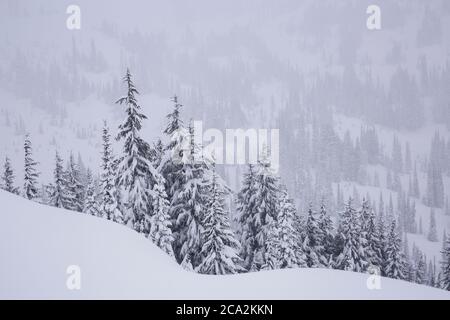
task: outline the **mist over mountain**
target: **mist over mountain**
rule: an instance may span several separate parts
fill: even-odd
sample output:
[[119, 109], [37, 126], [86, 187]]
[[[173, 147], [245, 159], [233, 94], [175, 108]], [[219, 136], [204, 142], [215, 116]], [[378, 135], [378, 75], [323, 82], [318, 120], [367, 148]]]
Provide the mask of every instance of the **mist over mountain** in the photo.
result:
[[[381, 13], [381, 29], [369, 30], [367, 9], [373, 1], [358, 0], [318, 1], [309, 0], [189, 1], [176, 0], [160, 1], [57, 1], [3, 0], [0, 5], [0, 160], [11, 159], [4, 169], [2, 188], [22, 194], [27, 174], [23, 146], [27, 133], [33, 145], [33, 156], [39, 176], [35, 201], [53, 205], [48, 189], [55, 188], [55, 151], [61, 158], [61, 170], [69, 172], [71, 165], [79, 168], [78, 186], [84, 202], [66, 209], [83, 211], [88, 197], [88, 170], [91, 175], [91, 204], [99, 201], [105, 172], [105, 120], [111, 133], [110, 146], [118, 161], [125, 158], [126, 141], [114, 139], [122, 133], [127, 137], [124, 107], [115, 102], [127, 93], [130, 98], [130, 85], [122, 80], [128, 69], [137, 89], [140, 112], [148, 118], [142, 124], [138, 148], [158, 173], [142, 168], [150, 194], [165, 192], [170, 210], [175, 211], [186, 198], [177, 198], [173, 167], [165, 164], [167, 153], [180, 138], [167, 130], [176, 95], [180, 104], [180, 118], [188, 131], [191, 121], [202, 121], [204, 130], [217, 129], [225, 135], [226, 129], [279, 129], [279, 170], [273, 183], [281, 192], [275, 206], [294, 208], [301, 229], [308, 225], [309, 210], [316, 216], [324, 205], [335, 227], [331, 234], [335, 237], [343, 223], [350, 208], [362, 211], [365, 205], [386, 223], [386, 236], [393, 220], [407, 261], [412, 260], [409, 273], [425, 272], [427, 279], [409, 275], [407, 280], [435, 286], [446, 235], [450, 230], [450, 2], [445, 0], [376, 1]], [[205, 170], [207, 178], [217, 176], [218, 182], [207, 186], [223, 196], [230, 226], [243, 247], [245, 211], [254, 202], [244, 196], [264, 189], [245, 189], [249, 171], [248, 165], [218, 164]], [[337, 266], [345, 247], [337, 239], [321, 261], [312, 262], [310, 248], [303, 248], [307, 259], [296, 266], [325, 266], [357, 271], [357, 267]], [[130, 209], [132, 200], [125, 200], [129, 181], [116, 185], [116, 177], [109, 177], [109, 187], [113, 185], [124, 198], [115, 202], [125, 225], [130, 217], [123, 211]], [[68, 7], [74, 4], [81, 8], [80, 30], [67, 28]], [[174, 254], [180, 264], [188, 255], [182, 250], [183, 231], [171, 229], [180, 245]], [[265, 258], [253, 264], [241, 255], [247, 270], [256, 271], [269, 265]], [[139, 231], [149, 237], [151, 221], [148, 226], [138, 226]], [[107, 171], [129, 172], [115, 163]], [[7, 166], [15, 173], [9, 188]], [[254, 175], [272, 176], [259, 167]], [[267, 215], [276, 217], [275, 211], [267, 208]], [[152, 203], [147, 209], [153, 213], [157, 205]], [[192, 242], [201, 250], [202, 243]]]

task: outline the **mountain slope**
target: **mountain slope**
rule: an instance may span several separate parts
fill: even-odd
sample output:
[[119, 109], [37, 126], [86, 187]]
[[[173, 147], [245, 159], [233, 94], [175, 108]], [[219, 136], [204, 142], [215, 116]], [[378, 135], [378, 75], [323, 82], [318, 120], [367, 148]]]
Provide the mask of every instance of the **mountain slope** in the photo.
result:
[[[25, 298], [102, 299], [108, 298], [139, 299], [145, 298], [154, 299], [311, 299], [392, 299], [397, 298], [450, 299], [450, 293], [431, 288], [385, 278], [381, 279], [381, 290], [368, 290], [366, 285], [367, 275], [331, 270], [309, 269], [283, 270], [228, 276], [207, 276], [186, 272], [147, 239], [123, 226], [97, 218], [37, 204], [0, 190], [1, 213], [0, 236], [0, 298], [7, 299]], [[69, 290], [66, 286], [67, 277], [66, 270], [71, 264], [81, 267], [81, 290]]]

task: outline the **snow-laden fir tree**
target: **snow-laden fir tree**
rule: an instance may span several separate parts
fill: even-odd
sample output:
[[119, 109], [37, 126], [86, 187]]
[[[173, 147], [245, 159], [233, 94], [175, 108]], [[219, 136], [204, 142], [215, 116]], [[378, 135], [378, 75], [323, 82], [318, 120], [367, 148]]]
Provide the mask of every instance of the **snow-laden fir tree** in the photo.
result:
[[94, 179], [90, 170], [91, 169], [87, 169], [86, 176], [87, 182], [85, 198], [83, 212], [90, 215], [97, 216], [101, 216], [99, 206], [97, 199], [97, 193], [96, 191]]
[[424, 284], [426, 281], [426, 263], [424, 254], [419, 250], [415, 244], [414, 243], [412, 254], [412, 269], [413, 273], [411, 278], [411, 282], [412, 281], [419, 284]]
[[214, 168], [212, 175], [212, 181], [207, 191], [210, 198], [204, 217], [203, 223], [204, 229], [201, 235], [203, 239], [202, 242], [201, 254], [202, 260], [196, 270], [201, 273], [208, 274], [232, 274], [240, 271], [240, 259], [238, 255], [240, 244], [236, 239], [229, 222], [229, 212], [224, 201], [228, 191], [224, 186]]
[[[265, 243], [265, 263], [261, 266], [261, 270], [275, 270], [281, 268], [280, 264], [281, 256], [281, 243], [278, 238], [280, 234], [280, 229], [277, 221], [271, 218], [267, 228], [267, 239]], [[255, 271], [252, 268], [251, 271]]]
[[269, 232], [267, 236], [266, 247], [266, 264], [261, 268], [266, 269], [288, 268], [306, 267], [307, 258], [301, 245], [301, 238], [299, 233], [295, 226], [296, 209], [292, 199], [289, 196], [286, 187], [282, 185], [280, 192], [280, 204], [277, 219], [272, 219], [269, 225]]
[[436, 225], [435, 213], [433, 209], [431, 209], [430, 214], [429, 230], [428, 234], [427, 239], [432, 242], [438, 242]]
[[182, 104], [178, 102], [178, 97], [175, 95], [172, 99], [174, 106], [173, 111], [167, 115], [168, 123], [164, 133], [168, 136], [169, 141], [164, 149], [164, 153], [160, 155], [161, 159], [155, 162], [159, 162], [158, 171], [161, 172], [166, 182], [166, 192], [171, 200], [174, 194], [180, 189], [184, 179], [182, 175], [183, 165], [183, 157], [187, 156], [187, 151], [189, 143], [189, 135], [185, 127], [181, 118], [181, 110]]
[[428, 266], [428, 271], [426, 284], [429, 286], [433, 287], [437, 287], [437, 281], [436, 268], [435, 261], [431, 261], [430, 259]]
[[378, 239], [377, 250], [380, 261], [381, 273], [384, 277], [385, 274], [384, 270], [386, 258], [387, 235], [387, 230], [385, 216], [382, 214], [378, 214], [376, 224], [376, 236]]
[[343, 240], [343, 247], [342, 251], [336, 260], [336, 267], [339, 269], [360, 272], [365, 272], [368, 266], [367, 258], [365, 250], [366, 246], [361, 231], [360, 217], [357, 211], [353, 207], [351, 198], [350, 198], [342, 215], [338, 231]]
[[[269, 229], [269, 224], [273, 218], [276, 220], [277, 213], [279, 212], [279, 205], [280, 201], [278, 192], [279, 186], [278, 178], [273, 171], [266, 151], [261, 154], [258, 164], [252, 168], [255, 169], [253, 181], [250, 188], [246, 184], [240, 193], [238, 201], [250, 201], [247, 203], [240, 203], [238, 207], [241, 209], [239, 221], [241, 221], [243, 230], [242, 236], [243, 244], [248, 249], [252, 250], [252, 259], [246, 262], [246, 266], [254, 271], [259, 270], [266, 264], [266, 242]], [[252, 192], [249, 194], [245, 193]]]
[[408, 237], [407, 233], [404, 234], [403, 245], [403, 251], [406, 263], [405, 276], [406, 280], [412, 282], [413, 280], [412, 281], [414, 274], [414, 270], [412, 261], [410, 257], [410, 253], [409, 246]]
[[317, 222], [319, 231], [319, 240], [320, 246], [323, 250], [322, 254], [324, 259], [323, 260], [329, 262], [325, 265], [332, 268], [333, 262], [332, 263], [333, 256], [333, 245], [334, 239], [333, 228], [334, 230], [333, 223], [331, 217], [328, 213], [326, 207], [325, 202], [322, 198], [322, 202], [321, 204]]
[[37, 197], [39, 189], [37, 184], [38, 184], [37, 180], [39, 176], [39, 172], [37, 171], [36, 167], [38, 163], [32, 159], [32, 147], [30, 138], [28, 133], [25, 138], [24, 147], [25, 154], [24, 163], [24, 187], [23, 191], [26, 198], [31, 200]]
[[119, 131], [117, 137], [117, 141], [124, 140], [123, 153], [118, 168], [117, 181], [118, 185], [123, 188], [126, 194], [126, 204], [125, 223], [139, 232], [148, 233], [149, 227], [146, 223], [146, 215], [151, 214], [152, 190], [157, 172], [149, 159], [149, 154], [150, 146], [140, 136], [140, 131], [142, 127], [142, 121], [148, 118], [142, 113], [136, 97], [139, 93], [136, 88], [132, 80], [132, 75], [128, 69], [123, 80], [127, 87], [127, 95], [119, 99], [116, 103], [125, 105], [126, 119], [119, 127]]
[[319, 228], [316, 211], [315, 213], [313, 209], [311, 204], [308, 210], [304, 232], [302, 236], [302, 247], [306, 257], [307, 266], [311, 268], [320, 267], [327, 265], [328, 261], [323, 254], [324, 249], [321, 244], [321, 231]]
[[367, 260], [370, 265], [378, 267], [381, 271], [383, 261], [382, 250], [380, 242], [379, 231], [377, 228], [375, 212], [373, 210], [370, 206], [368, 200], [363, 200], [360, 215], [362, 219], [362, 234], [366, 241], [366, 254]]
[[62, 208], [70, 209], [70, 205], [73, 201], [73, 200], [67, 191], [67, 187], [68, 183], [66, 179], [66, 175], [63, 169], [63, 161], [58, 152], [56, 150], [55, 161], [54, 178], [53, 185], [49, 186], [50, 198], [50, 204], [55, 207]]
[[445, 215], [450, 216], [450, 205], [449, 198], [447, 195], [446, 200], [446, 201], [444, 213]]
[[198, 156], [201, 151], [200, 147], [194, 140], [194, 135], [193, 128], [190, 124], [186, 139], [190, 142], [183, 150], [183, 156], [180, 160], [182, 164], [179, 172], [176, 172], [178, 186], [174, 188], [171, 201], [171, 215], [174, 219], [174, 235], [175, 239], [174, 248], [175, 254], [177, 261], [181, 263], [189, 252], [192, 254], [191, 261], [194, 268], [197, 268], [201, 261], [200, 253], [202, 246], [202, 240], [203, 222], [208, 200], [208, 186], [210, 179], [210, 170], [208, 162], [202, 157]]
[[111, 138], [108, 126], [105, 120], [102, 132], [102, 140], [103, 146], [101, 158], [102, 159], [100, 183], [101, 192], [100, 215], [105, 218], [119, 223], [123, 223], [123, 217], [117, 199], [118, 195], [118, 191], [116, 187], [116, 165], [110, 140]]
[[440, 287], [445, 290], [450, 291], [450, 237], [446, 237], [448, 238], [444, 239], [442, 254], [441, 269], [440, 283]]
[[406, 278], [405, 269], [406, 271], [406, 263], [402, 249], [401, 239], [398, 233], [396, 221], [392, 220], [389, 231], [386, 244], [386, 257], [385, 264], [384, 268], [385, 276], [395, 279], [405, 280]]
[[169, 203], [165, 189], [164, 179], [159, 173], [156, 177], [156, 182], [153, 187], [153, 195], [154, 193], [152, 208], [153, 206], [153, 214], [149, 217], [150, 231], [148, 237], [160, 248], [170, 256], [174, 258], [174, 254], [172, 244], [174, 240], [171, 229], [171, 223], [169, 213]]
[[66, 189], [69, 198], [68, 209], [75, 211], [82, 212], [84, 206], [84, 202], [85, 188], [81, 181], [81, 176], [79, 168], [77, 163], [75, 163], [74, 157], [71, 152], [69, 159], [67, 169], [65, 173], [67, 182]]
[[254, 165], [250, 164], [249, 163], [247, 172], [244, 175], [241, 189], [237, 195], [236, 203], [237, 207], [237, 211], [239, 215], [238, 220], [240, 228], [241, 228], [240, 233], [241, 253], [240, 254], [243, 260], [243, 266], [246, 270], [250, 270], [252, 263], [253, 263], [255, 250], [257, 244], [256, 239], [257, 230], [256, 229], [255, 219], [257, 212], [257, 206], [255, 202], [256, 198], [255, 196], [256, 192], [256, 174]]
[[412, 183], [412, 195], [416, 198], [420, 198], [420, 193], [418, 177], [417, 170], [417, 166], [415, 163], [414, 167], [414, 171]]
[[8, 192], [18, 194], [18, 188], [14, 186], [14, 180], [15, 176], [11, 165], [10, 159], [7, 157], [5, 157], [4, 168], [2, 176], [2, 189]]
[[438, 132], [436, 133], [433, 139], [430, 152], [427, 175], [427, 202], [430, 207], [435, 207], [442, 208], [444, 204], [444, 189], [442, 161], [442, 154], [441, 139]]
[[[295, 221], [297, 213], [293, 199], [289, 197], [286, 186], [281, 188], [279, 213], [276, 221], [278, 224], [280, 233], [278, 238], [280, 242], [280, 253], [279, 266], [282, 268], [306, 267], [307, 258], [300, 243], [301, 239], [300, 234], [295, 227]], [[325, 232], [327, 227], [324, 225], [325, 230], [320, 230]], [[327, 224], [325, 220], [323, 224]]]

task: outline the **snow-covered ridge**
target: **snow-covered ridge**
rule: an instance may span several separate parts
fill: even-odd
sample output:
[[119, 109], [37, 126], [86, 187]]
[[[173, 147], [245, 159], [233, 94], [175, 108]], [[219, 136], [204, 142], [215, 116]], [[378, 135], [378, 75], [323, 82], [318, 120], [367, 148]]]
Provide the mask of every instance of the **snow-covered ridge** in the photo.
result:
[[[335, 270], [317, 269], [291, 269], [225, 276], [209, 276], [196, 274], [185, 271], [147, 239], [130, 229], [103, 219], [38, 204], [0, 190], [0, 201], [2, 203], [0, 233], [0, 298], [5, 299], [27, 298], [98, 299], [234, 299], [434, 299], [450, 299], [450, 292], [386, 278], [381, 278], [381, 290], [368, 290], [367, 285], [368, 275]], [[69, 276], [66, 271], [70, 265], [79, 266], [81, 271], [81, 290], [69, 290], [65, 284]]]

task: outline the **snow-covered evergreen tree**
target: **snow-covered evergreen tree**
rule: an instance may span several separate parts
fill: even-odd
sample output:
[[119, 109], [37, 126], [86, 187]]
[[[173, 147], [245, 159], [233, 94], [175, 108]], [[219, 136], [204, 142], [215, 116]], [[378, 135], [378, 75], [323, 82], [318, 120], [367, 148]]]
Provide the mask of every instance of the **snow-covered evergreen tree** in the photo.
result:
[[442, 253], [441, 269], [442, 268], [441, 272], [440, 287], [445, 290], [450, 291], [450, 237], [447, 237], [444, 241]]
[[377, 225], [377, 235], [379, 240], [378, 244], [379, 256], [381, 260], [381, 268], [382, 274], [384, 277], [385, 273], [384, 269], [386, 260], [387, 238], [387, 224], [384, 216], [380, 215], [378, 216]]
[[238, 220], [241, 231], [240, 229], [241, 256], [243, 260], [243, 267], [249, 271], [254, 260], [255, 249], [257, 245], [256, 238], [257, 231], [256, 228], [255, 219], [257, 212], [257, 206], [255, 201], [256, 187], [256, 175], [255, 168], [252, 164], [248, 164], [248, 169], [243, 178], [242, 187], [237, 195], [236, 203], [237, 205], [237, 211], [239, 215]]
[[435, 213], [433, 209], [431, 209], [430, 214], [429, 230], [428, 234], [427, 239], [432, 242], [438, 242], [436, 225]]
[[[281, 242], [278, 237], [280, 236], [280, 229], [278, 223], [275, 219], [271, 219], [268, 225], [267, 230], [267, 239], [265, 243], [265, 263], [261, 266], [261, 270], [275, 270], [281, 268], [280, 262], [281, 260]], [[254, 264], [252, 268], [255, 268]]]
[[[245, 232], [243, 241], [243, 245], [247, 247], [251, 246], [252, 254], [251, 260], [248, 261], [247, 267], [249, 266], [255, 270], [260, 270], [266, 263], [266, 246], [265, 244], [269, 230], [269, 225], [272, 219], [276, 219], [280, 204], [278, 178], [272, 170], [270, 162], [264, 153], [262, 154], [256, 166], [254, 167], [255, 171], [252, 175], [254, 175], [254, 181], [249, 185], [244, 185], [244, 188], [250, 187], [250, 189], [245, 189], [241, 190], [240, 199], [249, 200], [249, 203], [239, 206], [245, 210], [240, 212], [240, 221], [244, 224], [243, 228]], [[255, 192], [252, 194], [246, 194], [246, 192]]]
[[221, 180], [214, 169], [212, 175], [212, 180], [208, 192], [210, 198], [203, 222], [204, 229], [202, 232], [202, 246], [201, 253], [202, 261], [196, 270], [201, 273], [210, 274], [233, 274], [240, 270], [239, 264], [240, 260], [238, 253], [240, 248], [240, 244], [236, 239], [229, 222], [229, 213], [225, 204], [225, 197], [227, 193], [226, 188], [222, 185]]
[[306, 257], [307, 266], [311, 268], [320, 267], [327, 265], [328, 261], [323, 254], [324, 249], [321, 242], [321, 231], [319, 227], [316, 211], [315, 213], [313, 209], [311, 204], [307, 215], [306, 221], [305, 228], [302, 241], [302, 247]]
[[289, 268], [302, 267], [307, 267], [307, 258], [301, 245], [301, 236], [295, 226], [295, 222], [296, 210], [293, 201], [289, 196], [286, 187], [282, 185], [280, 192], [280, 202], [279, 213], [276, 219], [272, 219], [269, 225], [269, 230], [266, 243], [266, 264], [263, 269]]
[[128, 69], [123, 80], [127, 87], [127, 95], [119, 99], [116, 103], [125, 105], [126, 119], [119, 127], [119, 131], [117, 137], [117, 141], [124, 140], [123, 153], [118, 168], [117, 181], [118, 185], [123, 188], [126, 194], [126, 202], [127, 210], [125, 214], [125, 223], [139, 232], [148, 233], [150, 227], [145, 223], [150, 220], [145, 217], [151, 213], [152, 196], [151, 191], [155, 183], [155, 178], [157, 172], [148, 157], [150, 148], [147, 142], [142, 139], [139, 134], [142, 127], [142, 123], [147, 117], [142, 113], [136, 97], [139, 93], [136, 88], [132, 80], [132, 75]]
[[13, 193], [18, 194], [18, 188], [14, 186], [14, 180], [15, 176], [11, 165], [10, 159], [7, 157], [5, 157], [4, 168], [2, 176], [2, 189], [9, 192]]
[[442, 160], [442, 151], [440, 137], [437, 132], [433, 139], [430, 153], [427, 176], [427, 202], [429, 206], [434, 207], [442, 208], [444, 204], [444, 191]]
[[416, 283], [420, 284], [424, 284], [426, 281], [426, 263], [424, 254], [418, 249], [416, 245], [413, 246], [412, 262], [413, 276], [412, 274], [411, 280]]
[[150, 226], [149, 238], [159, 247], [170, 256], [174, 258], [174, 254], [172, 244], [174, 240], [171, 229], [171, 223], [169, 213], [169, 202], [165, 191], [164, 178], [160, 175], [158, 175], [155, 185], [153, 187], [153, 213], [150, 218], [149, 222]]
[[445, 211], [444, 210], [445, 215], [450, 216], [450, 206], [449, 197], [447, 196], [446, 198]]
[[181, 116], [181, 112], [182, 104], [178, 102], [178, 97], [175, 95], [172, 99], [174, 106], [173, 111], [167, 115], [168, 123], [164, 132], [167, 136], [169, 140], [164, 149], [165, 153], [161, 155], [161, 159], [159, 162], [158, 171], [161, 172], [166, 182], [166, 192], [171, 200], [174, 194], [176, 194], [183, 184], [184, 178], [182, 174], [183, 166], [183, 157], [187, 156], [187, 151], [189, 143], [189, 134], [184, 126]]
[[94, 177], [93, 179], [92, 173], [88, 168], [87, 171], [86, 175], [87, 183], [84, 205], [83, 212], [90, 215], [97, 216], [101, 216], [98, 202], [97, 201], [97, 195], [94, 182]]
[[404, 280], [406, 279], [405, 268], [406, 270], [406, 263], [402, 249], [401, 239], [398, 233], [396, 221], [392, 220], [389, 233], [387, 238], [386, 249], [386, 257], [385, 264], [384, 268], [385, 276], [395, 279], [399, 279]]
[[358, 212], [353, 207], [351, 198], [350, 198], [342, 215], [338, 231], [343, 240], [343, 249], [336, 261], [336, 267], [339, 269], [360, 272], [365, 272], [368, 266], [367, 258], [365, 250], [365, 245], [361, 230], [360, 218]]
[[101, 195], [100, 212], [101, 216], [109, 220], [115, 221], [119, 223], [123, 223], [123, 216], [121, 210], [120, 212], [118, 201], [117, 202], [118, 191], [116, 187], [116, 165], [110, 140], [111, 138], [108, 126], [105, 120], [102, 132], [102, 136], [103, 146], [101, 158], [102, 160], [100, 183], [101, 183]]
[[194, 268], [197, 268], [201, 261], [200, 253], [202, 246], [202, 237], [204, 216], [208, 200], [208, 185], [210, 181], [210, 170], [209, 165], [203, 158], [199, 159], [198, 154], [201, 151], [200, 146], [195, 143], [193, 128], [191, 125], [188, 130], [189, 135], [183, 139], [188, 139], [189, 143], [182, 158], [181, 163], [180, 171], [175, 173], [180, 178], [176, 180], [178, 185], [174, 190], [171, 201], [171, 215], [174, 219], [174, 235], [175, 239], [174, 248], [175, 254], [177, 261], [182, 262], [187, 254], [191, 252], [191, 262]]
[[29, 135], [27, 134], [25, 138], [24, 147], [25, 154], [24, 163], [24, 187], [23, 191], [26, 198], [30, 200], [35, 199], [38, 195], [38, 184], [37, 180], [39, 176], [39, 172], [37, 171], [36, 167], [38, 163], [32, 159], [32, 147]]
[[66, 179], [66, 175], [63, 169], [63, 161], [58, 152], [56, 152], [55, 159], [54, 180], [53, 182], [54, 184], [50, 186], [49, 190], [50, 194], [50, 204], [56, 207], [70, 209], [70, 206], [73, 200], [67, 191], [67, 187], [68, 183]]
[[318, 220], [317, 222], [320, 235], [319, 236], [319, 240], [320, 246], [323, 250], [322, 254], [324, 259], [322, 260], [327, 261], [328, 266], [330, 267], [332, 266], [333, 244], [334, 240], [333, 229], [333, 223], [330, 216], [326, 209], [325, 202], [322, 198], [322, 202], [320, 208], [320, 212], [318, 216]]
[[72, 152], [70, 155], [68, 164], [66, 172], [65, 172], [67, 184], [66, 185], [66, 191], [68, 195], [69, 201], [67, 209], [75, 211], [82, 212], [84, 206], [84, 202], [85, 188], [81, 181], [80, 171], [79, 170], [78, 165], [75, 161]]
[[414, 169], [414, 173], [412, 183], [412, 196], [417, 197], [415, 198], [420, 198], [420, 194], [419, 183], [417, 171], [417, 166], [415, 163]]
[[382, 245], [380, 242], [380, 234], [377, 228], [376, 216], [373, 210], [370, 206], [368, 201], [364, 199], [361, 209], [360, 216], [363, 220], [362, 231], [363, 236], [366, 242], [366, 252], [367, 260], [370, 264], [370, 265], [382, 268], [383, 259], [382, 252], [383, 250]]

